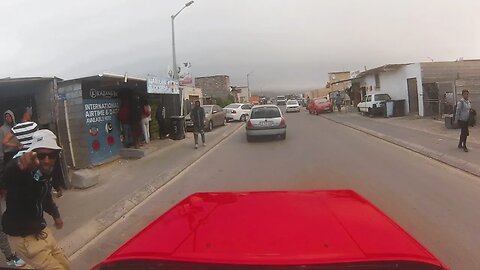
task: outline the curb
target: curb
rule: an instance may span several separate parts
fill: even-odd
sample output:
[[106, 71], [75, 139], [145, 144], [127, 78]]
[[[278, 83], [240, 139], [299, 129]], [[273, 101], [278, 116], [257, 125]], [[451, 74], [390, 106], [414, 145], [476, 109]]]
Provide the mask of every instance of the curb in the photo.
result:
[[[190, 167], [194, 161], [188, 160], [180, 166], [166, 173], [155, 176], [155, 180], [143, 187], [128, 195], [75, 230], [59, 241], [59, 245], [64, 250], [64, 254], [68, 257], [72, 257], [79, 250], [93, 240], [109, 227], [121, 219], [130, 211], [156, 191], [168, 183], [178, 175]], [[218, 145], [224, 141], [245, 125], [242, 124], [227, 133], [219, 133], [225, 136], [216, 143], [211, 145], [201, 156], [203, 156], [212, 150]]]
[[320, 116], [323, 118], [333, 122], [353, 129], [372, 136], [385, 141], [404, 148], [427, 157], [436, 160], [452, 167], [463, 171], [476, 176], [480, 177], [480, 167], [477, 165], [455, 157], [448, 155], [442, 153], [423, 146], [419, 145], [400, 139], [391, 136], [372, 130], [353, 124], [344, 122], [330, 118], [326, 116]]

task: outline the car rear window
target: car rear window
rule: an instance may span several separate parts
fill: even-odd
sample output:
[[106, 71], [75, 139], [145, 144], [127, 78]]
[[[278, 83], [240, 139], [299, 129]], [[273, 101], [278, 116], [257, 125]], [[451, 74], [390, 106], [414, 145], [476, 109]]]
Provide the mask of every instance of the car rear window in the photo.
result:
[[327, 99], [317, 99], [314, 101], [318, 104], [319, 103], [324, 103], [328, 101]]
[[296, 101], [287, 101], [287, 104], [291, 105], [292, 104], [298, 104], [298, 102]]
[[281, 117], [281, 114], [279, 109], [274, 107], [263, 107], [259, 108], [256, 108], [252, 110], [250, 119], [267, 118], [274, 118]]
[[379, 94], [375, 95], [375, 100], [378, 101], [387, 101], [391, 99], [389, 95], [387, 94]]
[[225, 107], [226, 108], [236, 108], [240, 107], [240, 104], [231, 104]]

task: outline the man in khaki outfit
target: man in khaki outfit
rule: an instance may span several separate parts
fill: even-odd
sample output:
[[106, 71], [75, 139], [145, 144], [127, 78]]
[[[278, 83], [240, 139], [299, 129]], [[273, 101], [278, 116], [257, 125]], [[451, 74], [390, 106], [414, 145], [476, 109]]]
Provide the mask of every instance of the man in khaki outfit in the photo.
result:
[[6, 200], [7, 208], [3, 216], [2, 224], [4, 232], [8, 235], [13, 247], [20, 256], [36, 269], [61, 270], [70, 269], [68, 260], [58, 245], [43, 216], [44, 211], [53, 217], [56, 229], [62, 229], [63, 223], [60, 214], [51, 194], [51, 175], [61, 149], [57, 144], [55, 135], [49, 130], [43, 129], [32, 134], [32, 143], [26, 151], [21, 152], [8, 163], [0, 182], [0, 186], [7, 191]]

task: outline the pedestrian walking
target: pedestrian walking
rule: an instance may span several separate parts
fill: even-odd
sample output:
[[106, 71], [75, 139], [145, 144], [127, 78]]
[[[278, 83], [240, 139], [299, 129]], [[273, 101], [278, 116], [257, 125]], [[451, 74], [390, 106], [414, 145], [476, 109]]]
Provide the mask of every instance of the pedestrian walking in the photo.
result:
[[193, 129], [194, 135], [195, 149], [199, 148], [198, 147], [198, 134], [200, 134], [202, 139], [203, 146], [206, 146], [205, 138], [205, 134], [204, 130], [205, 126], [205, 112], [204, 108], [200, 106], [200, 101], [196, 100], [198, 101], [195, 101], [195, 105], [190, 114], [191, 119], [193, 122]]
[[457, 148], [463, 149], [463, 151], [467, 152], [469, 151], [466, 144], [467, 138], [469, 135], [468, 123], [471, 111], [471, 104], [469, 98], [469, 91], [465, 89], [462, 92], [462, 99], [458, 102], [457, 102], [454, 122], [459, 125], [461, 129], [459, 143]]
[[155, 117], [158, 124], [159, 134], [160, 139], [165, 139], [166, 137], [167, 132], [166, 121], [166, 108], [162, 101], [158, 104], [158, 108], [157, 106]]
[[142, 131], [144, 138], [145, 144], [148, 144], [150, 141], [150, 131], [149, 126], [150, 128], [151, 114], [151, 107], [148, 102], [149, 101], [145, 98], [144, 97], [141, 101], [142, 107], [142, 111], [141, 115], [142, 115], [141, 121]]
[[13, 136], [8, 134], [11, 134], [11, 130], [16, 123], [14, 114], [11, 110], [7, 110], [4, 114], [4, 124], [0, 128], [0, 134], [1, 150], [2, 160], [3, 160], [2, 164], [6, 164], [15, 156], [19, 149], [20, 145], [17, 139]]
[[49, 130], [43, 129], [33, 133], [31, 146], [19, 157], [15, 158], [7, 164], [3, 175], [0, 180], [0, 184], [6, 191], [6, 209], [3, 215], [2, 224], [3, 231], [8, 235], [13, 249], [35, 269], [56, 269], [61, 270], [70, 269], [69, 262], [55, 239], [44, 218], [44, 211], [53, 217], [56, 229], [63, 229], [63, 221], [51, 193], [51, 179], [54, 166], [61, 149], [56, 143], [57, 137]]
[[341, 107], [343, 102], [343, 100], [340, 94], [337, 94], [335, 99], [335, 103], [338, 111], [340, 112], [341, 111]]

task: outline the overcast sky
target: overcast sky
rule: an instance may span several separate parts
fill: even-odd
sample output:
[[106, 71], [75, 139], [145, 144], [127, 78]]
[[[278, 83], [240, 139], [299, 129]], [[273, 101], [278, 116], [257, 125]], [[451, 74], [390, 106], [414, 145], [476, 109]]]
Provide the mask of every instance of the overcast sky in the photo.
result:
[[[252, 90], [283, 90], [294, 91], [319, 88], [325, 85], [328, 72], [373, 68], [384, 64], [448, 60], [480, 58], [480, 0], [474, 0], [229, 0], [195, 0], [194, 4], [184, 10], [175, 20], [177, 63], [191, 61], [193, 76], [230, 75], [232, 85], [246, 86], [246, 74], [251, 71], [250, 84]], [[85, 0], [79, 1], [57, 0], [0, 0], [0, 7], [0, 77], [53, 76], [68, 79], [107, 72], [137, 76], [156, 75], [167, 76], [167, 66], [172, 66], [171, 27], [170, 16], [180, 10], [187, 0]]]

